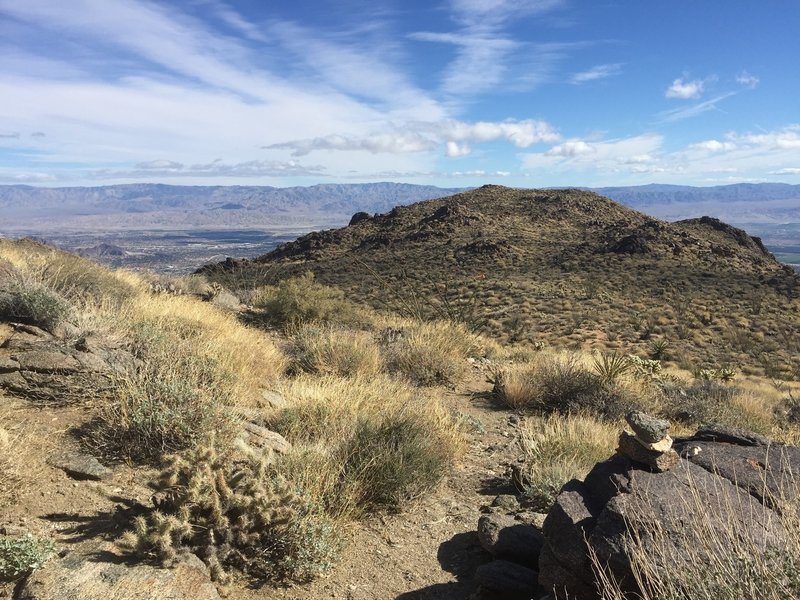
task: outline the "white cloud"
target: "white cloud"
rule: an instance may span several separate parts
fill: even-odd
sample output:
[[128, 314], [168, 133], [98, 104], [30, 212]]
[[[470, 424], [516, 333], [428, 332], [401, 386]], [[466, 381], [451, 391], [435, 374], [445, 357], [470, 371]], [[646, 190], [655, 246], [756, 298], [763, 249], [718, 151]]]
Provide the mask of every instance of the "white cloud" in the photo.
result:
[[43, 183], [55, 181], [56, 178], [50, 174], [38, 172], [24, 172], [16, 174], [13, 178], [15, 181], [29, 183]]
[[[554, 173], [568, 173], [574, 176], [582, 171], [589, 171], [600, 173], [619, 172], [623, 170], [630, 172], [642, 167], [642, 159], [646, 156], [651, 163], [656, 161], [661, 152], [663, 137], [657, 134], [644, 134], [640, 136], [611, 140], [586, 142], [582, 140], [570, 140], [541, 153], [529, 153], [520, 155], [524, 168], [549, 170]], [[655, 164], [647, 168], [659, 168]]]
[[721, 142], [715, 139], [713, 139], [689, 145], [690, 149], [704, 150], [710, 152], [719, 152], [732, 150], [736, 148], [736, 144], [733, 142]]
[[453, 141], [448, 141], [446, 145], [446, 155], [449, 157], [462, 157], [471, 154], [472, 150], [470, 146], [466, 144], [459, 144]]
[[683, 81], [682, 77], [674, 80], [669, 88], [667, 89], [665, 94], [667, 98], [672, 98], [687, 99], [696, 98], [700, 96], [704, 88], [704, 82], [701, 80]]
[[800, 168], [794, 167], [789, 168], [784, 168], [772, 171], [770, 171], [770, 174], [785, 175], [800, 175]]
[[141, 162], [135, 165], [137, 169], [148, 170], [146, 169], [163, 170], [180, 170], [184, 168], [183, 164], [175, 161], [165, 160], [153, 160], [149, 161]]
[[737, 83], [751, 89], [756, 88], [760, 81], [759, 78], [751, 74], [746, 71], [742, 71], [736, 78]]
[[572, 157], [595, 153], [596, 151], [592, 145], [582, 140], [576, 140], [572, 141], [568, 141], [552, 148], [543, 154], [546, 156]]
[[468, 123], [454, 120], [436, 122], [414, 122], [390, 132], [375, 133], [362, 136], [333, 135], [306, 139], [295, 140], [262, 146], [266, 149], [291, 149], [293, 156], [304, 156], [319, 150], [356, 151], [366, 151], [375, 154], [398, 154], [428, 152], [444, 144], [447, 157], [465, 156], [471, 152], [471, 144], [503, 141], [519, 148], [526, 148], [538, 143], [550, 143], [560, 140], [560, 135], [556, 129], [545, 121], [534, 120]]
[[574, 84], [579, 84], [602, 79], [618, 75], [622, 72], [622, 63], [615, 63], [613, 64], [609, 64], [597, 65], [586, 71], [580, 72], [573, 75], [570, 82]]
[[0, 139], [19, 139], [20, 137], [20, 133], [18, 132], [9, 132], [7, 133], [0, 133]]

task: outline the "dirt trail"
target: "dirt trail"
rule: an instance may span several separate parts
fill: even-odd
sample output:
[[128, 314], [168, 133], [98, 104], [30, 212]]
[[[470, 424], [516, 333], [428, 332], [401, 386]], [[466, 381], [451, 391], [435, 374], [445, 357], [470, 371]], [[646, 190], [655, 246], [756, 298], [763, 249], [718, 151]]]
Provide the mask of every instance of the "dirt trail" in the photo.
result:
[[[465, 456], [439, 488], [396, 514], [379, 514], [354, 527], [340, 563], [326, 576], [308, 585], [279, 588], [248, 589], [243, 581], [233, 585], [228, 598], [243, 599], [308, 600], [326, 598], [356, 600], [379, 599], [465, 599], [475, 590], [471, 577], [476, 567], [491, 558], [479, 545], [475, 531], [481, 508], [500, 493], [510, 492], [505, 467], [519, 455], [515, 439], [516, 426], [508, 410], [498, 410], [486, 396], [487, 385], [477, 368], [473, 377], [456, 391], [446, 393], [446, 404], [475, 424]], [[6, 423], [14, 423], [24, 449], [23, 472], [34, 475], [37, 482], [17, 498], [0, 506], [0, 527], [13, 534], [23, 529], [54, 538], [62, 550], [97, 537], [111, 537], [121, 532], [126, 523], [125, 505], [148, 504], [150, 490], [143, 484], [156, 473], [123, 466], [115, 467], [115, 477], [109, 482], [74, 481], [44, 461], [52, 450], [72, 443], [67, 430], [88, 420], [92, 407], [36, 408], [22, 401], [0, 398], [6, 407]], [[12, 595], [12, 585], [0, 583], [0, 597]]]

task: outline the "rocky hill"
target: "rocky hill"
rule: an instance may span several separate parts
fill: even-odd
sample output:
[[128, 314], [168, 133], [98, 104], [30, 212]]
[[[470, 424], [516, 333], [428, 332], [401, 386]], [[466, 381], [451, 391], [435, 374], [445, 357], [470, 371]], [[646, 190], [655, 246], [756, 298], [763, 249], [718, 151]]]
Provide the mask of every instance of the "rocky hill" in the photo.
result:
[[763, 373], [800, 369], [800, 277], [774, 259], [758, 239], [710, 217], [668, 223], [644, 215], [597, 194], [580, 190], [526, 190], [487, 185], [477, 190], [397, 208], [378, 216], [359, 215], [345, 228], [308, 234], [252, 261], [231, 261], [207, 270], [234, 287], [252, 287], [312, 270], [320, 282], [342, 288], [351, 298], [415, 316], [452, 318], [501, 340], [539, 344], [545, 342], [614, 349], [632, 344], [661, 358], [671, 355], [687, 370], [726, 365]]

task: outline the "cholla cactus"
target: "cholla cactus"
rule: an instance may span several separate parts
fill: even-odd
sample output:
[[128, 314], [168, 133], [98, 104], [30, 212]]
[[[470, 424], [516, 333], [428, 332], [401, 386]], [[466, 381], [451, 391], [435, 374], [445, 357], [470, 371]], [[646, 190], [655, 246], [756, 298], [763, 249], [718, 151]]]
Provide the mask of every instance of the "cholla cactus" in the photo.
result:
[[[271, 455], [242, 446], [243, 459], [232, 463], [225, 460], [212, 448], [201, 448], [171, 458], [155, 486], [157, 490], [152, 499], [155, 508], [148, 517], [138, 517], [133, 529], [122, 538], [121, 545], [137, 554], [154, 557], [164, 566], [172, 565], [181, 550], [193, 552], [206, 562], [215, 581], [225, 584], [231, 578], [225, 569], [235, 568], [258, 580], [283, 579], [307, 580], [329, 568], [338, 548], [338, 538], [330, 520], [307, 500], [296, 494], [289, 483], [270, 469]], [[305, 561], [291, 561], [301, 555]]]
[[658, 378], [662, 370], [662, 363], [658, 360], [644, 359], [632, 354], [628, 354], [626, 357], [627, 362], [633, 367], [635, 373], [640, 377], [653, 379]]

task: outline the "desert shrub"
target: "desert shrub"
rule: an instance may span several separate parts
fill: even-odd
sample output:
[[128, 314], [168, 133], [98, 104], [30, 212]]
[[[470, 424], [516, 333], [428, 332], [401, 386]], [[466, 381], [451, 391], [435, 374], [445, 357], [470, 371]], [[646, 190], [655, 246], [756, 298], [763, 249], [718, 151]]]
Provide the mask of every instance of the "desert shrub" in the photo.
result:
[[668, 381], [661, 384], [662, 402], [662, 412], [667, 418], [687, 424], [704, 425], [715, 423], [739, 427], [770, 434], [771, 423], [769, 417], [746, 410], [747, 404], [746, 392], [735, 386], [725, 385], [711, 379], [697, 379], [690, 383], [679, 381]]
[[616, 447], [619, 428], [599, 421], [591, 416], [573, 415], [566, 416], [552, 415], [544, 418], [527, 420], [520, 430], [519, 443], [523, 452], [523, 462], [513, 470], [514, 483], [534, 509], [545, 511], [549, 509], [563, 485], [571, 479], [583, 479], [595, 464], [610, 457]]
[[312, 272], [308, 272], [301, 276], [283, 280], [276, 285], [266, 286], [254, 290], [251, 301], [254, 307], [262, 311], [261, 318], [264, 322], [277, 327], [298, 326], [304, 323], [331, 323], [354, 324], [363, 319], [360, 308], [346, 300], [342, 290], [317, 283]]
[[618, 419], [631, 410], [640, 406], [643, 400], [640, 395], [641, 390], [620, 379], [609, 379], [594, 372], [582, 363], [576, 354], [540, 354], [533, 362], [521, 365], [512, 365], [496, 375], [493, 393], [502, 402], [513, 408], [525, 409], [546, 414], [553, 413], [567, 414], [584, 412], [612, 420]]
[[312, 373], [351, 376], [360, 374], [373, 375], [381, 370], [382, 360], [379, 347], [370, 333], [362, 331], [357, 331], [330, 325], [307, 324], [302, 326], [292, 334], [289, 352], [294, 369]]
[[232, 438], [234, 423], [226, 406], [235, 403], [235, 385], [231, 373], [226, 371], [213, 356], [203, 355], [192, 346], [192, 338], [182, 339], [150, 325], [142, 324], [136, 332], [134, 350], [139, 361], [116, 380], [115, 402], [102, 406], [99, 417], [83, 438], [90, 444], [99, 447], [108, 458], [124, 458], [149, 462], [157, 461], [163, 454], [179, 451], [215, 440], [217, 444], [223, 445]]
[[154, 499], [158, 509], [136, 519], [133, 530], [122, 537], [121, 544], [136, 554], [155, 557], [164, 567], [172, 564], [181, 549], [188, 549], [202, 558], [210, 568], [213, 579], [224, 584], [230, 579], [230, 569], [237, 569], [259, 584], [270, 580], [309, 581], [329, 569], [336, 557], [340, 546], [340, 536], [335, 523], [308, 498], [298, 494], [291, 484], [271, 468], [269, 455], [242, 446], [246, 460], [233, 461], [213, 449], [203, 447], [172, 457], [159, 479]]
[[391, 372], [402, 374], [419, 385], [453, 384], [461, 380], [468, 369], [467, 357], [476, 352], [478, 346], [476, 337], [462, 325], [442, 321], [438, 322], [417, 322], [403, 329], [397, 339], [386, 346], [386, 358], [388, 367]]
[[0, 580], [15, 580], [25, 576], [34, 570], [42, 566], [55, 552], [55, 547], [53, 541], [28, 534], [20, 537], [0, 537]]
[[105, 302], [112, 306], [120, 306], [137, 293], [136, 279], [95, 263], [89, 260], [65, 253], [54, 251], [47, 256], [46, 261], [37, 268], [38, 276], [44, 284], [73, 302], [94, 303]]
[[8, 273], [0, 274], [0, 319], [7, 321], [15, 321], [35, 325], [47, 330], [51, 331], [69, 315], [71, 308], [67, 300], [59, 294], [33, 278], [15, 271]]
[[276, 463], [287, 477], [318, 496], [331, 514], [353, 519], [374, 505], [395, 506], [424, 492], [434, 486], [463, 450], [464, 438], [459, 421], [443, 409], [435, 398], [423, 394], [406, 383], [383, 376], [363, 377], [351, 378], [327, 377], [300, 377], [290, 382], [282, 391], [291, 402], [288, 407], [269, 416], [268, 426], [286, 437], [293, 445], [293, 451]]
[[397, 508], [405, 501], [415, 498], [434, 487], [446, 473], [450, 466], [449, 454], [446, 440], [432, 434], [430, 427], [422, 420], [409, 415], [393, 415], [381, 421], [360, 420], [354, 434], [340, 450], [344, 456], [343, 481], [355, 482], [364, 503]]

